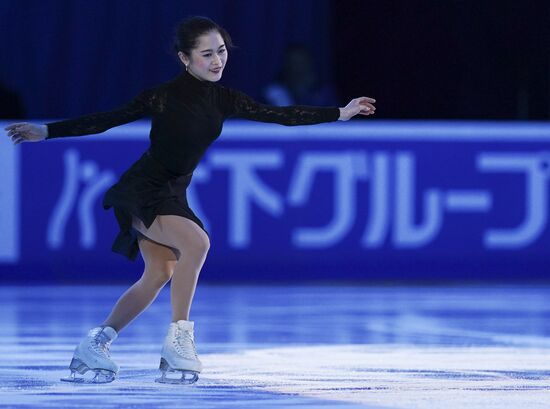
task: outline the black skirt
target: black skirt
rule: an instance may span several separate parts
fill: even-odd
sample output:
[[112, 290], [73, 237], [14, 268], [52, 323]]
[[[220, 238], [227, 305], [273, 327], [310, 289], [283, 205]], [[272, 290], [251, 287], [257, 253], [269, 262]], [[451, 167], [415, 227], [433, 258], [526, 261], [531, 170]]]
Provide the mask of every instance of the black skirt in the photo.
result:
[[139, 233], [132, 227], [132, 215], [138, 217], [148, 229], [158, 215], [178, 215], [194, 221], [208, 234], [201, 221], [190, 208], [187, 201], [186, 190], [192, 178], [192, 172], [184, 175], [177, 174], [165, 167], [152, 156], [148, 150], [128, 169], [124, 172], [117, 183], [109, 188], [103, 197], [103, 206], [105, 210], [113, 207], [120, 230], [110, 250], [125, 256], [132, 261], [136, 259], [139, 250], [137, 238]]

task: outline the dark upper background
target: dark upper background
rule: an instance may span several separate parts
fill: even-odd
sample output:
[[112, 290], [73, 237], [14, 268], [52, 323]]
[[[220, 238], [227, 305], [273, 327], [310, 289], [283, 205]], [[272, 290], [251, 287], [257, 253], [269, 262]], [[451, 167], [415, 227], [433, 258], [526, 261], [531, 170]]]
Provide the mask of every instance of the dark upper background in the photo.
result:
[[240, 49], [231, 52], [221, 83], [243, 90], [259, 100], [263, 99], [262, 90], [277, 76], [286, 44], [298, 42], [307, 45], [313, 53], [313, 65], [323, 82], [334, 86], [339, 103], [343, 106], [353, 97], [372, 96], [378, 100], [377, 119], [489, 119], [550, 120], [550, 1], [513, 1], [453, 0], [437, 1], [275, 0], [192, 1], [174, 0], [49, 0], [0, 0], [0, 81], [6, 89], [0, 92], [0, 99], [11, 102], [1, 104], [1, 117], [62, 118], [111, 109], [129, 100], [141, 90], [172, 78], [181, 70], [171, 49], [173, 31], [179, 20], [193, 14], [209, 16], [227, 29]]

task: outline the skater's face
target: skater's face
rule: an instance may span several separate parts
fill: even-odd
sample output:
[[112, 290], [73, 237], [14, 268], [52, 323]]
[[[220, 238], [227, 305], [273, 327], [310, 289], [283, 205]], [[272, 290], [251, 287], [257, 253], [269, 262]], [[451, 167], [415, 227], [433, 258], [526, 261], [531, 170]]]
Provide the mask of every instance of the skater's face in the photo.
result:
[[205, 80], [215, 82], [221, 79], [223, 70], [226, 64], [228, 56], [226, 47], [223, 39], [218, 31], [213, 31], [198, 37], [198, 46], [191, 50], [191, 54], [189, 57], [180, 51], [178, 54], [180, 59], [187, 67], [187, 71], [192, 75], [201, 80]]

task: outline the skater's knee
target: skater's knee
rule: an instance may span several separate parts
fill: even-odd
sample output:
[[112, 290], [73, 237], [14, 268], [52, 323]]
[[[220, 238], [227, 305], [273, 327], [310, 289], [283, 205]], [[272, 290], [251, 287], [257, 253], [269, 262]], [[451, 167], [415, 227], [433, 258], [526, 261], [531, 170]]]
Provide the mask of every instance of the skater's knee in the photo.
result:
[[148, 289], [153, 290], [159, 290], [163, 288], [167, 284], [171, 277], [166, 275], [156, 275], [150, 274], [148, 275], [144, 274], [140, 280]]
[[210, 248], [210, 242], [207, 236], [202, 236], [197, 234], [192, 236], [183, 236], [177, 237], [175, 242], [176, 248], [180, 251], [183, 256], [191, 256], [197, 258], [204, 258], [208, 252]]
[[142, 253], [145, 265], [145, 271], [143, 275], [144, 279], [156, 286], [161, 287], [169, 281], [173, 273], [177, 259], [173, 250], [178, 251], [155, 242], [145, 237], [139, 238], [139, 246]]
[[159, 288], [165, 285], [171, 278], [173, 274], [175, 265], [175, 261], [162, 261], [153, 261], [146, 264], [144, 273], [143, 277], [149, 283], [158, 287]]
[[210, 248], [210, 243], [209, 239], [206, 235], [204, 236], [196, 236], [192, 242], [189, 246], [190, 250], [194, 251], [197, 255], [202, 256], [207, 254]]
[[192, 254], [199, 257], [204, 257], [210, 248], [210, 241], [208, 235], [198, 224], [191, 220], [180, 216], [167, 215], [157, 216], [158, 226], [159, 230], [163, 231], [165, 238], [184, 256], [187, 254]]

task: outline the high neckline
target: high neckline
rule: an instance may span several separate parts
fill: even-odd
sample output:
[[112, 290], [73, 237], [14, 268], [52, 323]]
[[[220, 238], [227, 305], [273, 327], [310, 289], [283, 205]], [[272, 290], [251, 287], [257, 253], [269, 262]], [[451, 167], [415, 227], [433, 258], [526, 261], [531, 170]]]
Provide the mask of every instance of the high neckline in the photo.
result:
[[184, 69], [181, 73], [178, 78], [183, 82], [192, 86], [199, 88], [208, 88], [214, 86], [213, 82], [206, 80], [201, 80], [197, 78]]

